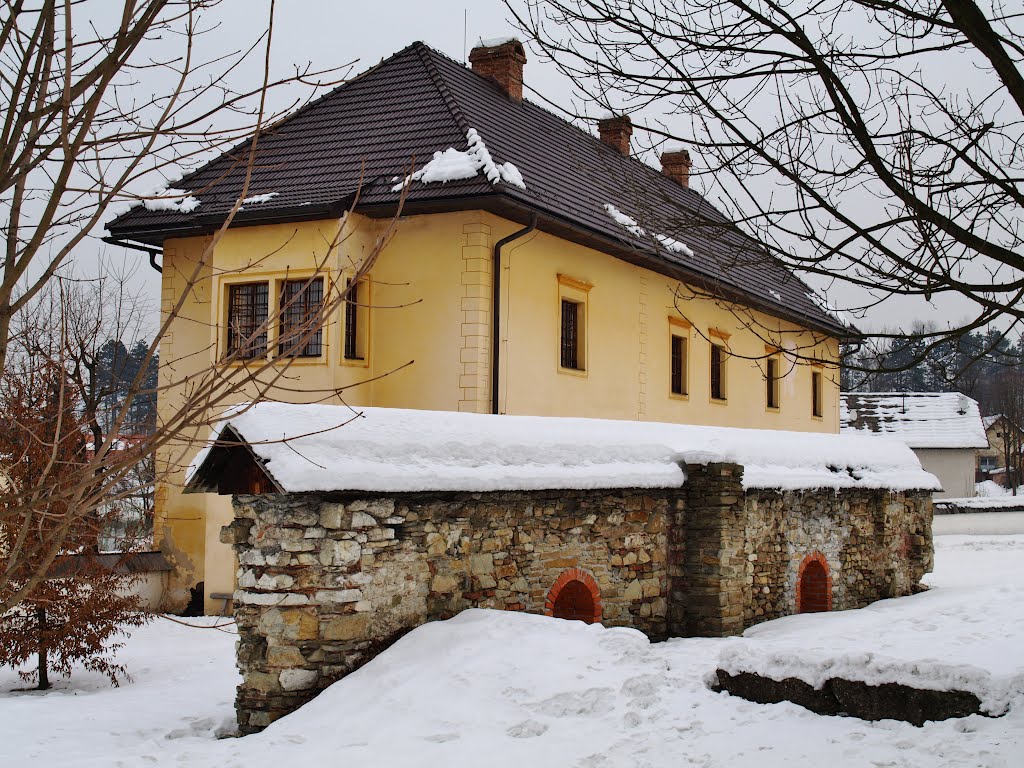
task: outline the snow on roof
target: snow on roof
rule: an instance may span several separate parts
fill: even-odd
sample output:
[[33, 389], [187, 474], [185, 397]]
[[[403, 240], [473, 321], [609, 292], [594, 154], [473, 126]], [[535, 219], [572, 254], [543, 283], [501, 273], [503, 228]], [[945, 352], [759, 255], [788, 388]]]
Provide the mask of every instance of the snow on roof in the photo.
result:
[[273, 192], [259, 194], [244, 198], [242, 201], [242, 205], [260, 204], [267, 203], [280, 194], [275, 191]]
[[991, 415], [982, 417], [982, 421], [984, 429], [987, 430], [993, 426], [997, 422], [1002, 418], [1002, 414], [995, 414]]
[[861, 433], [877, 433], [901, 439], [912, 448], [985, 448], [988, 444], [977, 401], [959, 393], [923, 392], [900, 393], [842, 393], [840, 413], [841, 430], [844, 434]]
[[420, 181], [424, 183], [456, 181], [475, 177], [481, 170], [492, 186], [500, 181], [526, 189], [526, 185], [518, 168], [510, 162], [496, 164], [479, 133], [471, 127], [466, 134], [468, 147], [464, 152], [450, 147], [442, 152], [435, 152], [431, 161], [392, 187], [393, 192], [401, 191], [406, 185], [414, 181]]
[[[744, 466], [743, 485], [747, 488], [807, 489], [814, 488], [865, 488], [938, 490], [940, 485], [903, 443], [866, 437], [594, 419], [495, 415], [322, 405], [299, 405], [265, 402], [237, 407], [220, 422], [218, 434], [228, 426], [244, 440], [284, 492], [343, 490], [395, 492], [623, 488], [663, 488], [683, 486], [686, 477], [679, 463], [733, 462]], [[208, 446], [198, 454], [187, 471], [190, 484], [210, 451]]]
[[[611, 203], [605, 203], [604, 208], [613, 220], [625, 228], [632, 234], [642, 239], [648, 237], [648, 231], [640, 226], [636, 220], [621, 211]], [[667, 249], [691, 258], [695, 255], [693, 251], [683, 243], [666, 235], [658, 233], [650, 234]]]
[[192, 196], [190, 192], [171, 188], [166, 189], [156, 189], [143, 202], [145, 209], [152, 211], [172, 211], [182, 213], [192, 213], [200, 204], [200, 200]]

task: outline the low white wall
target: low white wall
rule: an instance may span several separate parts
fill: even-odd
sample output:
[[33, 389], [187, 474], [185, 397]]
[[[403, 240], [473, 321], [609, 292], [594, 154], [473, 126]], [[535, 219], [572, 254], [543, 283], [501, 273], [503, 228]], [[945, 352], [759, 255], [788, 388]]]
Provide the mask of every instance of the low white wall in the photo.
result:
[[163, 571], [161, 572], [150, 572], [138, 574], [130, 587], [124, 592], [140, 597], [141, 607], [151, 611], [159, 611], [168, 582], [169, 572]]
[[934, 494], [934, 499], [949, 498], [963, 498], [975, 496], [975, 453], [973, 449], [913, 449], [924, 469], [937, 476], [942, 485], [943, 490]]

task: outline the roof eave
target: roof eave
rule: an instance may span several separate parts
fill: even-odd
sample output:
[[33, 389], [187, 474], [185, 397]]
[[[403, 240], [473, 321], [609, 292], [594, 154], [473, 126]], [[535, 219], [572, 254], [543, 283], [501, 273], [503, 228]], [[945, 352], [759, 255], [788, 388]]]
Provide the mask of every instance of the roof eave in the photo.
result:
[[[723, 298], [835, 338], [844, 343], [861, 338], [860, 332], [838, 324], [833, 325], [814, 318], [760, 301], [758, 297], [728, 286], [709, 276], [666, 261], [655, 252], [631, 246], [594, 229], [581, 225], [510, 190], [497, 190], [491, 193], [407, 199], [401, 209], [402, 216], [481, 209], [525, 225], [534, 211], [540, 216], [539, 229], [595, 249], [666, 276], [696, 285]], [[353, 195], [349, 194], [335, 203], [324, 205], [306, 205], [262, 211], [243, 211], [236, 215], [231, 226], [241, 227], [310, 221], [341, 216], [352, 203]], [[111, 236], [159, 246], [167, 239], [206, 236], [213, 234], [223, 225], [224, 215], [210, 215], [186, 224], [155, 227], [126, 227], [109, 229]], [[399, 213], [398, 200], [357, 204], [355, 211], [373, 218], [385, 218]]]
[[[227, 214], [197, 217], [191, 222], [173, 225], [124, 227], [107, 228], [111, 236], [120, 239], [131, 239], [139, 242], [162, 247], [164, 240], [180, 238], [206, 236], [215, 233], [224, 223]], [[342, 200], [335, 203], [316, 205], [303, 205], [263, 212], [255, 211], [243, 211], [236, 214], [231, 224], [231, 228], [236, 228], [284, 223], [295, 223], [341, 217], [348, 208], [353, 197], [349, 195]]]

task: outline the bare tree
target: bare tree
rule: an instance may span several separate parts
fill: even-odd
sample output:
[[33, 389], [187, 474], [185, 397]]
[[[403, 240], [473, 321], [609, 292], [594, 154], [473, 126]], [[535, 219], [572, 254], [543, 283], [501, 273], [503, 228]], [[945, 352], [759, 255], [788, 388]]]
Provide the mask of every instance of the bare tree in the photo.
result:
[[1019, 487], [1024, 481], [1024, 434], [1018, 425], [1024, 423], [1024, 373], [1018, 370], [1007, 370], [998, 375], [992, 385], [993, 406], [1002, 419], [1001, 430], [1002, 458], [1006, 473], [1006, 482], [1015, 496]]
[[[1005, 335], [1024, 321], [1024, 187], [1024, 44], [1024, 15], [998, 0], [982, 8], [970, 0], [840, 0], [828, 4], [778, 0], [696, 0], [682, 4], [663, 0], [504, 0], [521, 26], [591, 102], [613, 111], [645, 114], [652, 145], [667, 140], [696, 150], [695, 174], [734, 220], [770, 254], [802, 275], [817, 275], [831, 282], [830, 303], [844, 301], [855, 317], [895, 297], [956, 298], [967, 319], [921, 331], [918, 359], [928, 356], [944, 339], [996, 323]], [[872, 334], [881, 339], [905, 336], [909, 328]]]
[[[104, 3], [45, 0], [33, 6], [9, 0], [0, 19], [0, 91], [7, 107], [0, 133], [0, 203], [5, 211], [3, 271], [0, 283], [0, 372], [6, 380], [21, 370], [61, 370], [65, 375], [62, 397], [73, 402], [92, 436], [94, 449], [74, 467], [45, 462], [29, 483], [6, 483], [0, 490], [0, 527], [7, 543], [0, 551], [0, 617], [39, 590], [85, 520], [176, 472], [225, 407], [243, 400], [255, 401], [290, 384], [289, 363], [329, 319], [345, 306], [350, 290], [325, 270], [351, 232], [348, 214], [339, 218], [311, 275], [292, 301], [303, 303], [301, 312], [287, 302], [260, 325], [235, 335], [239, 343], [226, 354], [204, 349], [212, 363], [180, 375], [168, 365], [157, 387], [147, 382], [146, 369], [194, 290], [211, 277], [213, 252], [246, 197], [261, 133], [278, 115], [267, 108], [268, 90], [325, 74], [303, 70], [274, 81], [270, 64], [274, 3], [263, 39], [235, 55], [204, 60], [197, 57], [209, 0], [124, 0], [120, 15], [105, 28], [96, 15]], [[58, 279], [88, 234], [118, 200], [139, 198], [133, 190], [155, 171], [186, 167], [245, 136], [234, 152], [245, 172], [237, 199], [182, 278], [183, 290], [160, 314], [160, 322], [132, 379], [119, 384], [119, 401], [107, 408], [104, 384], [95, 375], [96, 344], [127, 331], [138, 315], [123, 300], [92, 306], [85, 293]], [[123, 450], [116, 439], [130, 422], [136, 400], [160, 395], [165, 401], [154, 431]], [[353, 285], [365, 276], [393, 232], [397, 217], [381, 230], [374, 246], [351, 265]], [[240, 91], [229, 87], [232, 72], [253, 55], [262, 66], [261, 82]], [[270, 329], [279, 327], [286, 312], [289, 333], [280, 338], [274, 356], [252, 354]], [[139, 98], [154, 71], [173, 74], [173, 84], [156, 96]], [[164, 42], [166, 37], [181, 46], [177, 54], [153, 59], [146, 46]], [[170, 458], [150, 474], [136, 472], [140, 462], [160, 450]], [[189, 199], [170, 190], [155, 203], [181, 208]], [[314, 307], [302, 297], [319, 278], [327, 283]], [[323, 399], [342, 397], [339, 388], [318, 393]], [[46, 520], [46, 536], [30, 535]], [[4, 455], [0, 462], [17, 462], [17, 455]]]

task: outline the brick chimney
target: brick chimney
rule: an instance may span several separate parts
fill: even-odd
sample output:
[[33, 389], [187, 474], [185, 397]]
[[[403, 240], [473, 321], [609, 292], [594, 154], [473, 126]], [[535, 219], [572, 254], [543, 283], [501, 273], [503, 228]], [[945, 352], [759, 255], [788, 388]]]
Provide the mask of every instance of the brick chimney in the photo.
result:
[[483, 76], [494, 80], [514, 101], [521, 102], [523, 97], [523, 68], [527, 60], [523, 44], [517, 39], [511, 38], [502, 40], [482, 41], [481, 45], [472, 49], [469, 58], [473, 71]]
[[618, 115], [599, 120], [598, 127], [601, 141], [617, 150], [621, 153], [628, 156], [630, 152], [630, 139], [632, 132], [632, 124], [628, 115]]
[[666, 151], [661, 154], [660, 159], [663, 174], [685, 187], [689, 187], [689, 181], [690, 171], [692, 163], [689, 151], [684, 149], [678, 150]]

